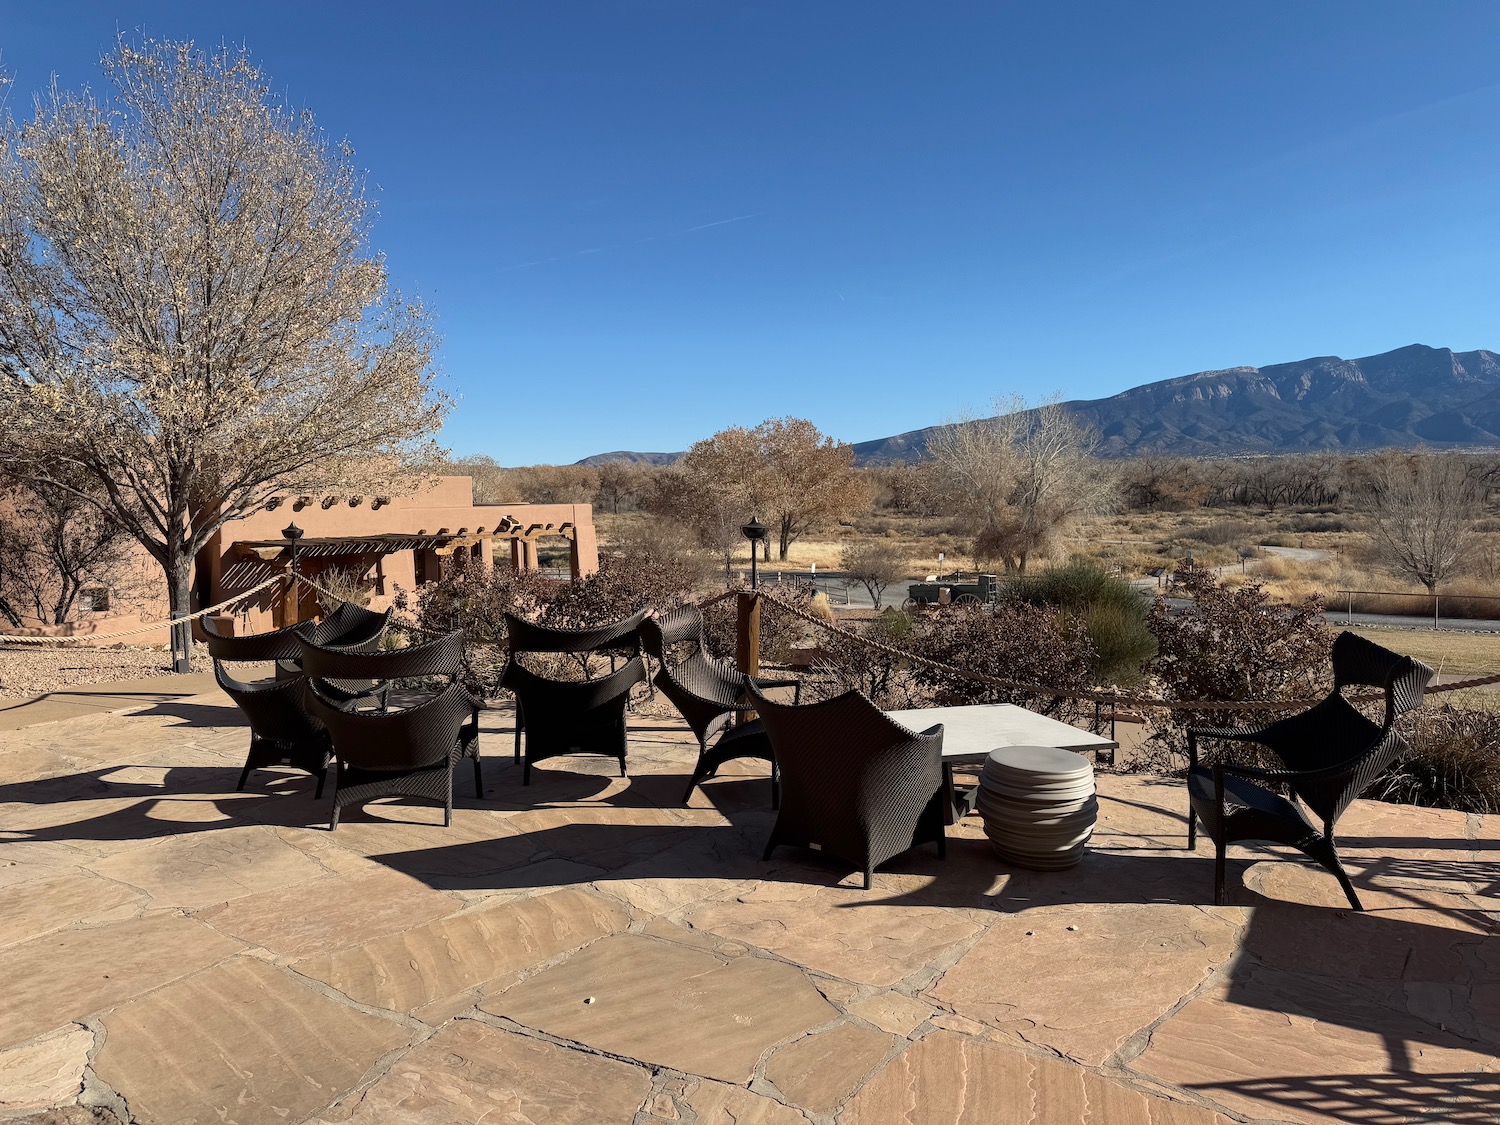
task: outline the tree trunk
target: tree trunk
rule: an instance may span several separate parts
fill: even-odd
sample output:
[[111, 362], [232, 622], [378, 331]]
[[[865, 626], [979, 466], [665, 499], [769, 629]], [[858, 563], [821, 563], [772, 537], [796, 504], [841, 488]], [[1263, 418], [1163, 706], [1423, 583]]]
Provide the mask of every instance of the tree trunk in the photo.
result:
[[[184, 553], [170, 552], [164, 567], [168, 584], [170, 613], [173, 618], [184, 617], [193, 612], [191, 584], [192, 557]], [[191, 636], [191, 623], [185, 621], [171, 625], [171, 639], [173, 658], [173, 672], [190, 672]]]

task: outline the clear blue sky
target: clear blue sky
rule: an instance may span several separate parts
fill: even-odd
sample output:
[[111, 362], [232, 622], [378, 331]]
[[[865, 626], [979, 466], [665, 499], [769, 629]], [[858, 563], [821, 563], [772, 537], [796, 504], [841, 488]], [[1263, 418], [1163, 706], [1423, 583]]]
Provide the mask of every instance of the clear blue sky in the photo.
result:
[[1407, 344], [1500, 349], [1495, 282], [1500, 236], [1500, 3], [1473, 2], [1040, 3], [712, 0], [235, 4], [0, 0], [0, 62], [17, 81], [17, 111], [54, 71], [66, 87], [99, 82], [96, 60], [118, 30], [246, 44], [276, 84], [334, 135], [349, 137], [379, 190], [381, 218], [374, 235], [397, 281], [435, 304], [445, 340], [441, 369], [461, 401], [444, 437], [457, 453], [487, 452], [505, 464], [570, 461], [606, 449], [677, 450], [721, 427], [793, 413], [848, 441], [929, 425], [1009, 392], [1087, 398], [1206, 368], [1378, 352]]

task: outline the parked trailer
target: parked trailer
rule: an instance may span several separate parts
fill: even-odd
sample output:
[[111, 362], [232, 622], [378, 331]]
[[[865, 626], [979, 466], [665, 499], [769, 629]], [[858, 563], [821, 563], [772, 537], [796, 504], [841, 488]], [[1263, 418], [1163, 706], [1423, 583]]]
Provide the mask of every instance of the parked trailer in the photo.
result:
[[[910, 584], [907, 597], [903, 604], [904, 609], [940, 605], [945, 603], [962, 605], [993, 604], [998, 600], [999, 584], [998, 576], [991, 574], [980, 574], [973, 580], [965, 580], [961, 576], [950, 579]], [[947, 598], [943, 598], [943, 591], [947, 591]]]

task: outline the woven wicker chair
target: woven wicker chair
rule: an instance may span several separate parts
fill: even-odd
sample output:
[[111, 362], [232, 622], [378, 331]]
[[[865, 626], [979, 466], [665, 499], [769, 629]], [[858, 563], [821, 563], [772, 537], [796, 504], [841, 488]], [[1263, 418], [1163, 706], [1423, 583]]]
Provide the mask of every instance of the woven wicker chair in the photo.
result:
[[[574, 629], [551, 627], [532, 623], [511, 614], [504, 614], [508, 655], [507, 666], [501, 680], [503, 686], [512, 666], [517, 665], [517, 654], [526, 653], [573, 654], [608, 653], [612, 675], [617, 669], [617, 658], [626, 651], [638, 657], [640, 649], [639, 627], [649, 610], [643, 609], [628, 617], [605, 625]], [[525, 712], [517, 698], [514, 756], [517, 763], [522, 762], [522, 737], [525, 731]]]
[[[376, 651], [356, 651], [339, 648], [327, 648], [302, 639], [300, 649], [301, 667], [325, 696], [336, 699], [341, 693], [345, 699], [377, 697], [382, 709], [388, 709], [391, 681], [439, 677], [456, 684], [464, 666], [464, 634], [459, 630], [407, 648]], [[479, 733], [479, 715], [482, 703], [471, 697], [471, 714], [461, 733], [460, 739], [473, 763], [476, 797], [483, 796]]]
[[348, 603], [342, 603], [332, 612], [313, 622], [304, 623], [295, 627], [302, 638], [323, 648], [353, 651], [366, 651], [374, 648], [379, 642], [389, 624], [391, 609], [379, 613]]
[[626, 709], [631, 688], [648, 679], [642, 658], [634, 657], [609, 675], [586, 681], [557, 681], [534, 673], [513, 658], [507, 665], [500, 684], [515, 693], [517, 705], [517, 752], [520, 756], [520, 730], [524, 716], [525, 744], [522, 784], [529, 785], [533, 763], [553, 757], [579, 753], [601, 754], [618, 758], [621, 777], [626, 776], [627, 734]]
[[216, 659], [213, 667], [217, 683], [234, 701], [251, 728], [251, 745], [236, 788], [243, 791], [253, 770], [275, 766], [286, 766], [308, 772], [318, 780], [314, 799], [321, 798], [332, 751], [329, 735], [322, 723], [308, 714], [304, 704], [306, 681], [303, 677], [276, 680], [240, 681], [229, 674], [221, 661]]
[[[654, 683], [675, 706], [699, 741], [699, 756], [683, 797], [684, 804], [691, 800], [693, 790], [729, 760], [748, 757], [770, 762], [772, 771], [772, 808], [779, 808], [779, 773], [764, 725], [759, 719], [729, 726], [738, 717], [752, 710], [746, 692], [751, 678], [709, 656], [704, 642], [702, 614], [696, 606], [687, 605], [659, 617], [647, 617], [639, 628], [643, 651], [658, 663]], [[795, 703], [800, 703], [800, 682], [794, 679], [756, 679], [752, 682], [761, 690], [793, 687]], [[667, 651], [673, 644], [693, 642], [693, 652], [675, 664], [668, 661]]]
[[468, 732], [475, 701], [461, 684], [455, 683], [411, 707], [398, 710], [350, 710], [327, 694], [327, 681], [309, 679], [308, 700], [310, 711], [325, 724], [331, 737], [337, 766], [330, 830], [336, 830], [343, 807], [386, 797], [409, 797], [442, 802], [445, 827], [452, 824], [454, 768], [464, 756], [476, 756]]
[[[1224, 904], [1225, 850], [1232, 841], [1262, 841], [1295, 847], [1335, 876], [1355, 911], [1364, 909], [1335, 851], [1334, 824], [1347, 807], [1379, 774], [1410, 748], [1392, 726], [1399, 716], [1419, 706], [1433, 670], [1413, 659], [1390, 651], [1355, 634], [1343, 632], [1331, 650], [1335, 687], [1329, 696], [1305, 712], [1269, 724], [1231, 728], [1188, 728], [1189, 849], [1195, 847], [1198, 821], [1216, 845], [1215, 903]], [[1200, 738], [1254, 743], [1269, 749], [1287, 768], [1264, 769], [1226, 763], [1202, 766], [1197, 758]], [[1351, 685], [1380, 687], [1384, 693], [1384, 722], [1377, 725], [1346, 699], [1342, 690]], [[1266, 786], [1288, 789], [1295, 801]], [[1316, 816], [1322, 828], [1315, 826], [1301, 806]]]
[[921, 843], [936, 842], [940, 858], [946, 855], [941, 764], [943, 729], [939, 724], [917, 735], [889, 718], [857, 690], [809, 705], [786, 705], [769, 700], [752, 686], [749, 694], [764, 723], [781, 771], [781, 806], [763, 857], [768, 860], [777, 846], [788, 845], [819, 849], [854, 864], [864, 873], [864, 889], [870, 889], [875, 867]]

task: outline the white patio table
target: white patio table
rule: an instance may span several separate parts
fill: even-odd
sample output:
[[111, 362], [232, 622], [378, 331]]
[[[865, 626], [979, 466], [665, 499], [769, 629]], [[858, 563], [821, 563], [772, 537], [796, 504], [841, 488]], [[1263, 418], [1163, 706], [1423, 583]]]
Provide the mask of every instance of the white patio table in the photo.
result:
[[977, 790], [972, 788], [958, 789], [953, 782], [953, 766], [971, 765], [981, 767], [992, 749], [1008, 746], [1044, 746], [1084, 753], [1117, 750], [1118, 742], [1012, 704], [979, 705], [886, 711], [887, 716], [916, 733], [941, 723], [944, 727], [942, 759], [946, 823], [953, 824], [972, 810]]

